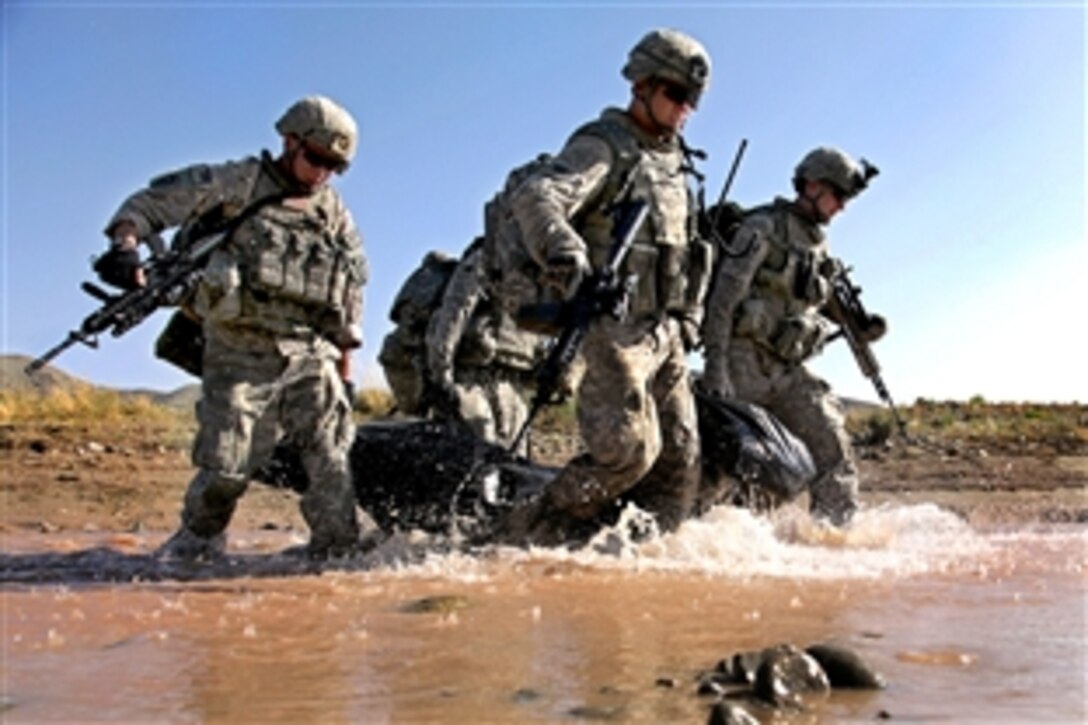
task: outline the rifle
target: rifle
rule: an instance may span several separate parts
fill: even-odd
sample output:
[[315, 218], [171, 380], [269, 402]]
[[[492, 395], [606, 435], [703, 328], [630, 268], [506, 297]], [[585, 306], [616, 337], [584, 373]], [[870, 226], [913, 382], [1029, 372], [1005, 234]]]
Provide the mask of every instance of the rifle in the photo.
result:
[[615, 242], [603, 267], [582, 281], [574, 295], [566, 302], [523, 305], [517, 313], [518, 324], [527, 329], [552, 334], [558, 330], [558, 338], [536, 371], [536, 390], [526, 419], [509, 448], [511, 452], [517, 451], [533, 420], [543, 406], [555, 401], [562, 375], [574, 361], [592, 321], [600, 315], [607, 313], [618, 319], [622, 319], [633, 279], [620, 279], [619, 273], [636, 236], [646, 219], [650, 204], [645, 200], [637, 200], [618, 205], [614, 212], [615, 218], [614, 232]]
[[828, 341], [840, 336], [845, 338], [862, 373], [871, 380], [880, 398], [888, 405], [900, 433], [904, 438], [908, 438], [905, 424], [900, 415], [880, 374], [880, 367], [869, 343], [883, 335], [885, 326], [882, 317], [870, 315], [860, 300], [861, 288], [850, 281], [848, 273], [853, 269], [835, 261], [830, 279], [832, 293], [827, 303], [826, 310], [829, 317], [839, 325], [839, 329]]
[[25, 369], [27, 374], [33, 374], [76, 342], [97, 349], [99, 335], [107, 331], [114, 337], [119, 337], [138, 325], [161, 307], [180, 305], [195, 288], [201, 278], [206, 260], [233, 230], [233, 225], [221, 231], [201, 238], [183, 248], [171, 250], [150, 258], [144, 266], [146, 285], [118, 294], [111, 293], [86, 280], [80, 285], [83, 291], [104, 304], [86, 317], [78, 328], [69, 332], [64, 340], [31, 362]]

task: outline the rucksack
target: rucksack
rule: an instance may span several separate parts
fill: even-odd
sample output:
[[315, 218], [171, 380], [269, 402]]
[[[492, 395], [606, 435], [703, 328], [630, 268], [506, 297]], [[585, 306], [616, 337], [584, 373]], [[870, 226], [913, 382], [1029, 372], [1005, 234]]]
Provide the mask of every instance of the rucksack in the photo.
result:
[[[543, 301], [544, 293], [539, 284], [541, 265], [531, 254], [518, 223], [513, 215], [511, 200], [516, 190], [529, 179], [535, 176], [554, 162], [555, 157], [548, 153], [541, 153], [535, 158], [511, 171], [508, 175], [502, 188], [485, 206], [484, 254], [497, 296], [508, 311], [514, 314], [521, 305]], [[577, 129], [570, 138], [585, 134], [597, 137], [608, 143], [613, 152], [615, 161], [600, 193], [600, 199], [614, 199], [619, 197], [628, 184], [641, 156], [641, 151], [635, 139], [615, 121], [604, 119], [590, 122]]]
[[403, 283], [394, 300], [389, 316], [395, 327], [384, 339], [378, 358], [401, 412], [412, 414], [419, 412], [423, 397], [426, 364], [425, 355], [425, 344], [427, 329], [430, 319], [441, 303], [447, 286], [460, 260], [438, 251], [429, 251], [420, 264]]
[[390, 320], [397, 325], [411, 328], [422, 327], [424, 333], [428, 321], [441, 302], [445, 290], [460, 260], [440, 251], [430, 251], [424, 257], [420, 264], [409, 276], [402, 285], [395, 298], [389, 314]]

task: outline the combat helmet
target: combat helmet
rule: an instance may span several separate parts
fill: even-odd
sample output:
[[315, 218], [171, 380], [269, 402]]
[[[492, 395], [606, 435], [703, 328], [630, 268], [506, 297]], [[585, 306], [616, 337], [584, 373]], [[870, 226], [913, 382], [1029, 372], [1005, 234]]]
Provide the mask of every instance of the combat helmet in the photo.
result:
[[347, 168], [356, 151], [358, 131], [355, 121], [347, 111], [327, 97], [316, 95], [305, 97], [291, 105], [275, 124], [276, 129], [282, 136], [293, 135], [319, 150], [325, 155], [340, 161], [342, 165], [337, 171], [342, 171]]
[[650, 31], [631, 49], [627, 61], [622, 70], [622, 75], [633, 83], [649, 79], [662, 79], [679, 85], [690, 90], [692, 105], [696, 104], [701, 94], [709, 84], [711, 67], [709, 55], [701, 43], [687, 35], [675, 30], [663, 28]]
[[796, 167], [793, 180], [795, 188], [800, 191], [804, 181], [822, 181], [830, 184], [840, 191], [846, 199], [852, 198], [866, 188], [869, 181], [880, 172], [877, 168], [864, 159], [856, 161], [843, 151], [830, 147], [818, 147], [808, 153]]

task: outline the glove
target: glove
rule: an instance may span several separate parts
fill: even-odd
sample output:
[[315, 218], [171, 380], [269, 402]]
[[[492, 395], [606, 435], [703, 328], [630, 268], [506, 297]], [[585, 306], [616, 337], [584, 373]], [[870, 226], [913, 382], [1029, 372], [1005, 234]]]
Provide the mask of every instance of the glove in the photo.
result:
[[863, 328], [860, 332], [860, 336], [865, 343], [872, 343], [877, 341], [883, 337], [887, 331], [887, 324], [885, 319], [882, 315], [876, 314], [867, 315]]
[[550, 257], [547, 261], [543, 277], [544, 283], [557, 289], [562, 293], [564, 299], [568, 299], [574, 295], [581, 285], [582, 281], [592, 273], [592, 268], [584, 252], [576, 252], [567, 252]]
[[678, 322], [685, 352], [690, 352], [697, 349], [701, 343], [701, 328], [698, 322], [689, 318], [679, 318]]
[[136, 249], [118, 246], [113, 246], [105, 253], [97, 258], [93, 265], [93, 269], [102, 281], [112, 286], [128, 291], [142, 286], [142, 271], [139, 253]]

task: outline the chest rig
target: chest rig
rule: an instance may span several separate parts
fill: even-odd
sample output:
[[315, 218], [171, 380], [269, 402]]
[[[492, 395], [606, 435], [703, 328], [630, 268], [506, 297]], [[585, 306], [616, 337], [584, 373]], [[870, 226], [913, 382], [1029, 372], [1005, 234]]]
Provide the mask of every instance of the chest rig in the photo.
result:
[[831, 294], [831, 286], [821, 272], [829, 256], [828, 247], [818, 230], [808, 227], [790, 211], [787, 202], [779, 201], [764, 211], [772, 218], [773, 232], [765, 238], [767, 252], [762, 263], [754, 275], [748, 295], [738, 310], [735, 334], [751, 338], [759, 345], [786, 362], [799, 363], [817, 353], [829, 337], [831, 326], [820, 312]]
[[691, 313], [700, 307], [706, 294], [711, 272], [711, 246], [698, 237], [695, 198], [688, 184], [688, 175], [692, 170], [679, 143], [653, 147], [641, 141], [627, 119], [607, 116], [580, 129], [575, 133], [590, 133], [606, 140], [613, 150], [616, 166], [626, 170], [619, 182], [606, 184], [597, 203], [588, 205], [584, 217], [575, 220], [575, 226], [587, 243], [591, 262], [595, 268], [603, 266], [614, 243], [612, 207], [625, 198], [646, 199], [650, 206], [648, 219], [635, 239], [621, 272], [623, 276], [636, 278], [636, 284], [629, 300], [629, 314], [636, 318]]

